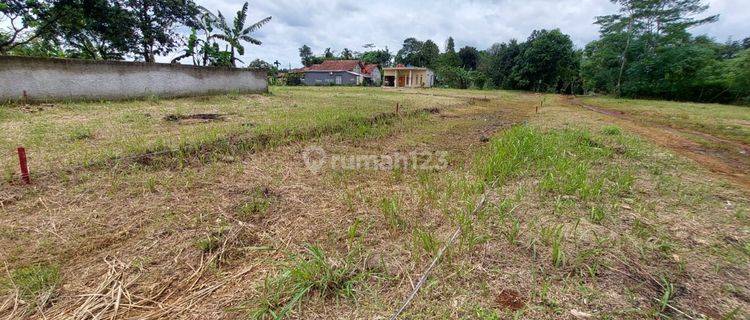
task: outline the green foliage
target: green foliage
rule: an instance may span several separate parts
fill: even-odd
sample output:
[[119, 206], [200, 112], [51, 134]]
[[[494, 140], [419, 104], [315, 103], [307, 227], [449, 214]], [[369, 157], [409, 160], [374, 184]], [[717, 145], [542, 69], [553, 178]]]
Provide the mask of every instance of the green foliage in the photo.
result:
[[593, 139], [588, 131], [569, 130], [550, 132], [542, 132], [526, 126], [518, 126], [509, 130], [499, 138], [493, 140], [487, 157], [482, 168], [485, 180], [489, 182], [496, 181], [502, 184], [512, 178], [528, 172], [539, 174], [542, 178], [539, 184], [540, 191], [566, 195], [574, 195], [587, 200], [594, 200], [601, 196], [604, 190], [607, 177], [592, 172], [593, 163], [611, 155], [612, 151]]
[[393, 57], [387, 47], [386, 49], [382, 50], [367, 51], [363, 53], [360, 58], [364, 63], [377, 64], [381, 66], [389, 66]]
[[382, 198], [380, 204], [380, 209], [383, 214], [388, 226], [394, 230], [400, 230], [406, 228], [406, 221], [400, 216], [401, 208], [397, 198]]
[[34, 304], [40, 296], [46, 294], [55, 289], [60, 280], [59, 269], [57, 266], [38, 264], [17, 269], [11, 272], [10, 277], [11, 283], [4, 283], [5, 288], [17, 287], [20, 298], [25, 301]]
[[558, 29], [552, 30], [535, 30], [523, 46], [523, 50], [517, 58], [511, 74], [518, 89], [546, 92], [571, 92], [577, 80], [578, 63], [573, 48], [573, 44], [569, 36], [564, 34]]
[[279, 272], [275, 276], [266, 278], [260, 290], [260, 297], [255, 300], [249, 313], [250, 319], [284, 319], [288, 313], [297, 307], [309, 296], [316, 295], [324, 298], [329, 297], [338, 297], [348, 299], [356, 298], [357, 286], [368, 278], [368, 272], [361, 270], [357, 267], [358, 251], [351, 252], [345, 259], [330, 259], [321, 248], [314, 246], [307, 246], [305, 254], [293, 257], [291, 261]]
[[413, 38], [408, 38], [404, 40], [402, 49], [398, 51], [395, 57], [395, 62], [398, 64], [410, 65], [420, 67], [434, 68], [439, 58], [440, 54], [438, 46], [432, 40], [427, 40], [423, 42]]
[[460, 49], [458, 53], [458, 56], [461, 61], [461, 67], [470, 70], [474, 70], [478, 67], [479, 61], [479, 51], [473, 47], [467, 46]]
[[230, 48], [230, 57], [231, 65], [234, 66], [239, 59], [235, 57], [235, 51], [240, 55], [244, 55], [245, 49], [241, 42], [247, 42], [256, 45], [262, 45], [261, 41], [251, 36], [252, 33], [257, 31], [271, 20], [270, 16], [263, 19], [245, 28], [245, 23], [247, 16], [249, 2], [245, 2], [240, 10], [237, 12], [232, 25], [229, 25], [226, 19], [221, 12], [218, 12], [217, 26], [222, 33], [214, 34], [210, 37], [223, 40], [229, 44]]
[[596, 23], [600, 25], [600, 39], [589, 43], [583, 53], [581, 71], [587, 91], [611, 93], [629, 97], [650, 97], [664, 99], [721, 102], [747, 101], [750, 88], [742, 79], [749, 68], [741, 63], [743, 45], [738, 42], [717, 43], [704, 36], [692, 37], [687, 30], [691, 27], [716, 21], [717, 16], [694, 18], [709, 8], [700, 0], [686, 0], [682, 1], [668, 0], [621, 0], [616, 2], [621, 6], [621, 13], [598, 17]]

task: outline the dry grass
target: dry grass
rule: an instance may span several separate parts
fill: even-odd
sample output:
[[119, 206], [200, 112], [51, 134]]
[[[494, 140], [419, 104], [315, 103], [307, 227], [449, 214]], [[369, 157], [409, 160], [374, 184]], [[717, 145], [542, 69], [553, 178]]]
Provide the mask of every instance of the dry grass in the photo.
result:
[[[281, 130], [327, 125], [388, 112], [397, 101], [407, 110], [439, 106], [440, 113], [402, 117], [392, 121], [364, 124], [356, 129], [375, 134], [327, 132], [303, 141], [290, 141], [252, 153], [239, 152], [177, 166], [91, 167], [61, 179], [37, 180], [32, 187], [5, 184], [0, 194], [0, 260], [6, 261], [9, 272], [40, 263], [59, 266], [60, 280], [42, 309], [15, 303], [18, 290], [3, 289], [1, 317], [56, 318], [86, 317], [224, 319], [269, 315], [265, 311], [294, 302], [286, 312], [287, 318], [387, 318], [400, 306], [438, 250], [459, 226], [461, 233], [403, 315], [407, 318], [525, 318], [554, 319], [590, 315], [600, 318], [694, 317], [747, 317], [750, 292], [748, 269], [748, 191], [683, 158], [636, 136], [628, 127], [618, 125], [616, 131], [608, 118], [549, 96], [537, 115], [534, 111], [543, 97], [523, 93], [458, 90], [382, 90], [375, 88], [273, 88], [270, 96], [236, 96], [144, 102], [75, 105], [28, 114], [7, 110], [4, 125], [38, 120], [96, 118], [108, 127], [106, 113], [149, 109], [159, 120], [163, 114], [227, 113], [227, 122], [199, 122], [162, 133], [160, 120], [143, 127], [145, 136], [187, 139], [198, 145], [209, 132], [232, 135], [241, 122], [263, 123]], [[309, 145], [320, 145], [330, 154], [391, 154], [395, 152], [447, 150], [448, 167], [444, 170], [348, 170], [327, 168], [317, 173], [306, 170], [300, 154]], [[487, 157], [530, 134], [549, 147], [548, 162], [523, 160], [528, 151], [519, 150], [519, 168], [494, 187], [487, 188]], [[51, 154], [45, 157], [79, 161], [78, 150], [90, 150], [92, 158], [106, 156], [108, 150], [125, 150], [129, 128], [120, 136], [92, 132], [92, 138], [62, 142], [78, 151], [71, 153], [42, 143], [35, 146]], [[267, 284], [279, 282], [289, 295], [273, 297]], [[473, 214], [474, 204], [487, 191], [487, 206]], [[250, 101], [259, 102], [252, 112], [239, 110]], [[525, 121], [530, 131], [506, 130]], [[573, 171], [560, 163], [587, 165]], [[106, 137], [90, 146], [79, 144]], [[563, 174], [580, 179], [556, 179]], [[17, 143], [4, 136], [8, 147]]]

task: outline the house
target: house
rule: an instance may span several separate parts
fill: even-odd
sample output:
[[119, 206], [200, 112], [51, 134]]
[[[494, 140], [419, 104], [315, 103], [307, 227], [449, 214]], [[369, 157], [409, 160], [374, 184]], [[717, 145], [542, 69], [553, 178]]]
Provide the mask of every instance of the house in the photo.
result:
[[427, 68], [407, 66], [400, 64], [395, 67], [383, 68], [383, 86], [388, 87], [409, 87], [413, 88], [422, 87], [431, 87], [434, 83], [434, 72]]
[[301, 80], [303, 84], [312, 86], [317, 85], [359, 85], [370, 82], [380, 84], [380, 70], [376, 64], [365, 64], [358, 60], [327, 60], [322, 63], [300, 69], [292, 70], [303, 75]]
[[382, 75], [379, 68], [378, 64], [365, 64], [364, 67], [363, 72], [366, 78], [366, 80], [369, 78], [370, 83], [379, 87], [382, 81]]

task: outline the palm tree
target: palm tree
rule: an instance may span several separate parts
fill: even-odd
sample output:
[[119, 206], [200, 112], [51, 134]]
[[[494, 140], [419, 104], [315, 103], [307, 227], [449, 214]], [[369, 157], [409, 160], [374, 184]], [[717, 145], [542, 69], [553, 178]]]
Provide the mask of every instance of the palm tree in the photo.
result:
[[218, 12], [217, 24], [222, 33], [212, 35], [211, 37], [220, 39], [226, 41], [231, 48], [231, 60], [232, 66], [236, 66], [234, 61], [238, 60], [235, 56], [235, 48], [239, 55], [244, 55], [244, 47], [241, 42], [244, 41], [256, 45], [261, 45], [262, 42], [250, 36], [250, 34], [256, 31], [271, 20], [270, 16], [259, 21], [246, 28], [245, 27], [245, 21], [247, 16], [248, 2], [245, 2], [241, 10], [237, 12], [233, 22], [233, 25], [230, 27], [221, 12]]

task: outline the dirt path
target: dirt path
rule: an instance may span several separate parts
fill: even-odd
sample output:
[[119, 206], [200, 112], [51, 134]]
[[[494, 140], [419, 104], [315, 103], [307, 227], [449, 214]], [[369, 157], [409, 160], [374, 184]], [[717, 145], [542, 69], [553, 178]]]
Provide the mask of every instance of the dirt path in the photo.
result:
[[[671, 127], [652, 123], [646, 120], [634, 117], [624, 112], [585, 104], [579, 99], [568, 97], [560, 100], [574, 107], [578, 107], [607, 116], [612, 122], [638, 134], [661, 146], [666, 147], [692, 160], [711, 171], [726, 177], [747, 189], [750, 189], [750, 176], [748, 172], [750, 168], [750, 146], [740, 142], [718, 137], [707, 133], [688, 129]], [[688, 138], [692, 135], [708, 141], [718, 147], [713, 147]]]

